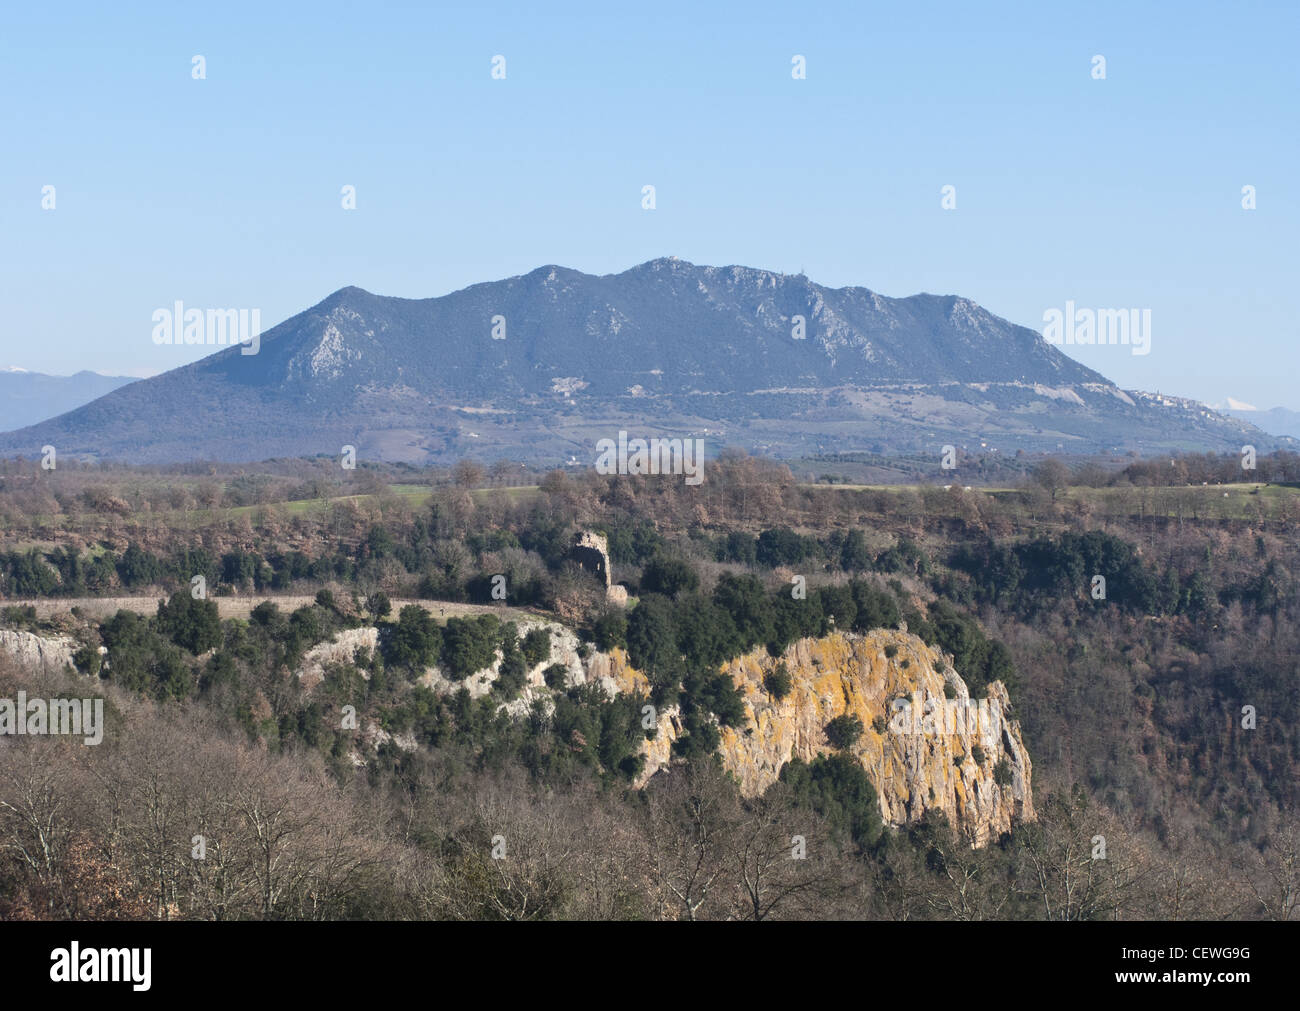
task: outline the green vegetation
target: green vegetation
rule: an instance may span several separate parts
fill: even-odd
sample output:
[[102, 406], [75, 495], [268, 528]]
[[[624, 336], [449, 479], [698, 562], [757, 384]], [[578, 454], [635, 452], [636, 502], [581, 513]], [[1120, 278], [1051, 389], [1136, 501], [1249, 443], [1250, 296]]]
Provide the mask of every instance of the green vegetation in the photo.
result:
[[781, 769], [780, 781], [789, 786], [797, 804], [809, 808], [826, 817], [832, 825], [846, 832], [859, 847], [869, 848], [880, 838], [883, 828], [877, 794], [861, 766], [849, 756], [842, 754], [817, 757], [809, 764], [795, 758]]
[[827, 739], [831, 747], [841, 751], [850, 748], [861, 736], [864, 730], [864, 726], [860, 719], [854, 715], [845, 714], [834, 718], [824, 728]]
[[764, 678], [764, 687], [776, 701], [780, 701], [790, 694], [792, 683], [788, 668], [784, 662], [780, 662]]
[[[703, 486], [567, 474], [542, 479], [528, 492], [404, 480], [348, 494], [326, 480], [297, 512], [277, 497], [320, 476], [152, 473], [70, 468], [0, 492], [0, 627], [72, 638], [76, 668], [119, 703], [115, 733], [147, 709], [161, 741], [174, 725], [216, 783], [225, 770], [279, 762], [257, 789], [290, 782], [323, 810], [354, 803], [337, 836], [367, 855], [345, 887], [319, 878], [281, 910], [243, 906], [230, 915], [504, 916], [473, 798], [490, 797], [522, 839], [558, 839], [549, 811], [566, 810], [584, 831], [560, 861], [515, 880], [539, 917], [590, 913], [599, 893], [605, 916], [688, 916], [634, 873], [707, 828], [719, 847], [717, 880], [730, 882], [688, 915], [763, 916], [764, 899], [744, 895], [746, 839], [762, 838], [798, 875], [790, 840], [802, 835], [827, 890], [794, 876], [815, 906], [777, 905], [780, 915], [966, 916], [1097, 918], [1162, 915], [1174, 891], [1201, 916], [1267, 916], [1265, 881], [1283, 880], [1300, 787], [1300, 703], [1292, 689], [1300, 639], [1297, 488], [1227, 483], [1179, 488], [1139, 460], [1089, 477], [1082, 466], [1002, 488], [802, 486], [778, 466], [737, 455], [720, 458]], [[796, 691], [785, 651], [799, 639], [903, 625], [940, 655], [887, 644], [886, 656], [960, 676], [977, 699], [1001, 680], [1034, 763], [1036, 822], [978, 848], [935, 814], [900, 829], [880, 825], [880, 800], [850, 751], [866, 729], [847, 714], [826, 725], [829, 755], [787, 763], [769, 791], [743, 798], [717, 764], [721, 737], [758, 732], [723, 665], [756, 649], [773, 657], [756, 708]], [[576, 631], [580, 658], [621, 648], [649, 680], [647, 695], [607, 697], [597, 684], [573, 685], [541, 617]], [[1107, 863], [1088, 897], [1065, 896], [1071, 841], [1103, 832], [1140, 864], [1139, 890]], [[596, 529], [608, 535], [615, 577], [636, 593], [628, 610], [610, 605], [601, 586], [568, 558], [575, 534]], [[139, 726], [103, 752], [122, 764], [95, 774], [164, 778]], [[672, 766], [644, 784], [643, 744], [676, 706]], [[27, 871], [0, 858], [0, 915], [29, 899]], [[969, 746], [1000, 788], [1013, 786], [1013, 767], [986, 743]], [[156, 881], [141, 827], [139, 854], [121, 858], [139, 881]], [[420, 893], [416, 879], [374, 868], [424, 867], [441, 890]], [[187, 915], [207, 915], [197, 893], [171, 881]], [[308, 653], [352, 629], [361, 648]], [[137, 598], [134, 611], [91, 605], [114, 595]], [[1191, 879], [1226, 883], [1186, 893], [1165, 886]], [[1262, 715], [1257, 729], [1243, 729], [1243, 705]], [[1219, 473], [1179, 458], [1173, 472]], [[521, 699], [529, 670], [546, 683]], [[435, 666], [452, 684], [424, 677]], [[504, 575], [506, 601], [491, 591]]]

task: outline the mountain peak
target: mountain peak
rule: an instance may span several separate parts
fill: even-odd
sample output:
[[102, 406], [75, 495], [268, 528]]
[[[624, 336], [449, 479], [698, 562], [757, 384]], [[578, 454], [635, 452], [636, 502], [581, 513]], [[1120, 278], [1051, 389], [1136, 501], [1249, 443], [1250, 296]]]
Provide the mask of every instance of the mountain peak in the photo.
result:
[[627, 272], [638, 271], [648, 269], [660, 269], [664, 268], [675, 269], [693, 269], [698, 265], [674, 255], [667, 255], [654, 258], [631, 268]]
[[347, 285], [333, 292], [322, 300], [321, 304], [334, 304], [362, 298], [372, 298], [377, 297], [372, 292], [354, 285]]

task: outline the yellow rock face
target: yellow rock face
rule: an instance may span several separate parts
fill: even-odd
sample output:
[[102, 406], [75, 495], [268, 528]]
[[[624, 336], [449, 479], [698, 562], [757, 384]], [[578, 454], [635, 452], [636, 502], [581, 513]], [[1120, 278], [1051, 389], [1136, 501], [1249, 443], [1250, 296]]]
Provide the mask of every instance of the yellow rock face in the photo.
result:
[[[865, 731], [849, 750], [864, 767], [879, 796], [883, 820], [894, 827], [919, 819], [929, 809], [943, 810], [954, 827], [968, 831], [977, 846], [1009, 829], [1013, 819], [1033, 820], [1031, 762], [1021, 740], [1018, 723], [1011, 719], [1005, 686], [994, 681], [985, 700], [973, 700], [950, 661], [911, 633], [879, 629], [865, 635], [845, 633], [797, 641], [777, 660], [761, 649], [729, 662], [723, 669], [745, 695], [747, 722], [741, 729], [721, 727], [721, 755], [746, 796], [760, 793], [776, 780], [783, 765], [795, 757], [807, 761], [832, 752], [824, 728], [833, 718], [847, 714], [859, 718]], [[625, 653], [616, 649], [591, 673], [615, 691], [648, 690], [644, 675], [628, 666]], [[671, 743], [681, 731], [676, 709], [660, 713], [658, 735], [646, 747], [645, 780], [671, 761]], [[765, 690], [762, 679], [783, 661], [788, 667], [793, 689], [779, 702]], [[995, 782], [994, 769], [1005, 759], [1001, 784]]]

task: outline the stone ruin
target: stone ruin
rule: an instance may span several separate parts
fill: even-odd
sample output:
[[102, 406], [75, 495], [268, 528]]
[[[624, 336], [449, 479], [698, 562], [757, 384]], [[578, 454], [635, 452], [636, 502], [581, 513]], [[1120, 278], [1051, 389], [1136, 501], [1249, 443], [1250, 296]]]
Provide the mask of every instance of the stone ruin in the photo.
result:
[[583, 570], [592, 574], [601, 580], [607, 589], [611, 584], [610, 567], [607, 538], [603, 535], [586, 532], [581, 532], [576, 535], [568, 557], [579, 565]]
[[611, 566], [608, 550], [608, 540], [604, 535], [584, 531], [577, 534], [568, 554], [569, 558], [585, 571], [600, 579], [604, 587], [607, 601], [618, 606], [625, 606], [627, 602], [627, 592], [625, 587], [611, 583]]

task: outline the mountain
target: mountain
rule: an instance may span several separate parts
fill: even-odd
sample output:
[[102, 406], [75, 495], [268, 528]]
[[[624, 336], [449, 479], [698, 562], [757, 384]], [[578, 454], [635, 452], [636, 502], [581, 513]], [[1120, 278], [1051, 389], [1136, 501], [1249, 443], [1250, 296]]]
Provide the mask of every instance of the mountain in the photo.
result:
[[1272, 435], [1300, 438], [1300, 413], [1280, 407], [1264, 410], [1240, 404], [1228, 397], [1228, 407], [1221, 412], [1226, 415], [1245, 421]]
[[[445, 462], [464, 456], [515, 458], [534, 462], [595, 461], [595, 442], [625, 429], [632, 435], [702, 436], [710, 453], [726, 445], [790, 456], [829, 451], [935, 452], [943, 445], [1064, 451], [1232, 449], [1250, 441], [1263, 451], [1278, 441], [1192, 401], [1123, 390], [1046, 343], [1037, 332], [999, 318], [965, 298], [924, 294], [894, 300], [860, 287], [827, 288], [797, 276], [735, 266], [716, 268], [663, 257], [614, 275], [594, 276], [554, 265], [423, 301], [386, 297], [348, 286], [263, 334], [258, 355], [227, 347], [203, 360], [127, 386], [53, 420], [0, 437], [0, 453], [33, 453], [48, 442], [66, 454], [160, 462], [200, 458], [248, 461], [277, 456], [338, 455], [345, 444], [356, 446], [359, 458]], [[804, 317], [806, 336], [794, 340], [795, 317]], [[504, 339], [493, 339], [493, 327], [504, 320]]]
[[133, 377], [105, 376], [89, 371], [82, 371], [67, 377], [42, 374], [11, 366], [0, 370], [0, 431], [22, 428], [65, 413], [135, 381]]

